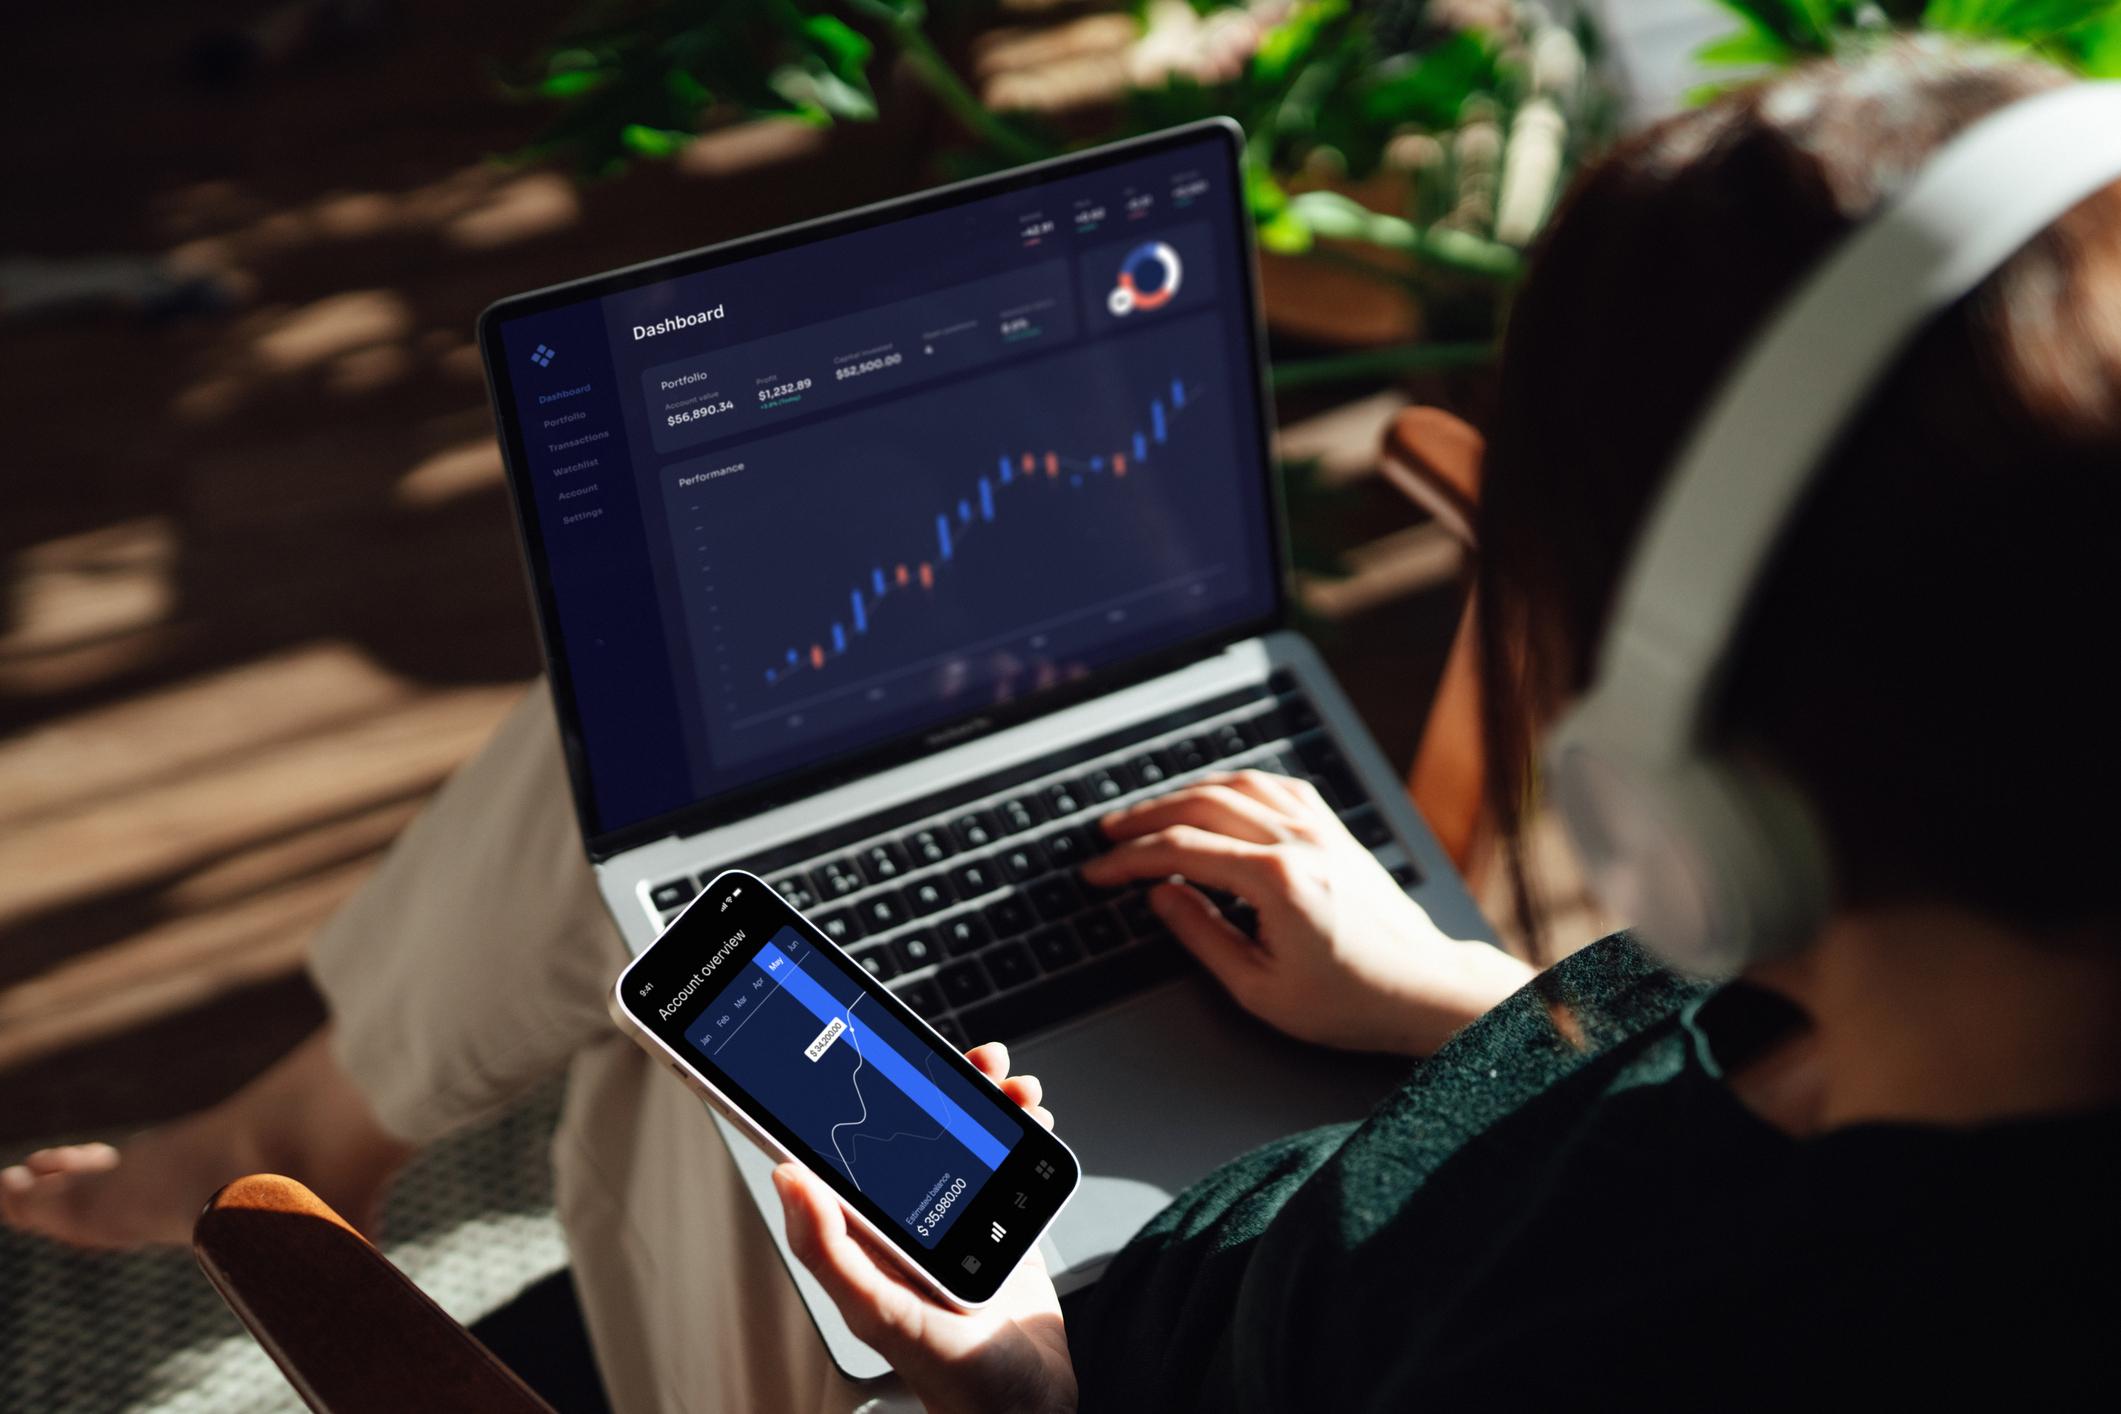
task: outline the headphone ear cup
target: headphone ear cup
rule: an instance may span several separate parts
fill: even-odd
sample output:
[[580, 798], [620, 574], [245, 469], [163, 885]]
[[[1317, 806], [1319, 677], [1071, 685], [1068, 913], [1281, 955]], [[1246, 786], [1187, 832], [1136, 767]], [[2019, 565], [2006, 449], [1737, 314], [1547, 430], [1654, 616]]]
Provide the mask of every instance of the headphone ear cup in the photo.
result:
[[1591, 888], [1611, 915], [1630, 925], [1653, 952], [1674, 968], [1697, 977], [1729, 976], [1747, 964], [1803, 946], [1825, 922], [1830, 894], [1825, 851], [1808, 809], [1794, 790], [1762, 773], [1716, 761], [1691, 761], [1669, 770], [1643, 770], [1578, 741], [1567, 745], [1552, 765], [1554, 796], [1586, 867]]

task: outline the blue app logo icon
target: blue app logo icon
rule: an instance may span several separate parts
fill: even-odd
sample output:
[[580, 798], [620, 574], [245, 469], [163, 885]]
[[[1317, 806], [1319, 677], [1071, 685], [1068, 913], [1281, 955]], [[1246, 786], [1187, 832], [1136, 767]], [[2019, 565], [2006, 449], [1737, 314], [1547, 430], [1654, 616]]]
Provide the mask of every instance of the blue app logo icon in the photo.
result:
[[531, 360], [541, 368], [548, 367], [556, 356], [556, 351], [541, 342], [532, 353]]

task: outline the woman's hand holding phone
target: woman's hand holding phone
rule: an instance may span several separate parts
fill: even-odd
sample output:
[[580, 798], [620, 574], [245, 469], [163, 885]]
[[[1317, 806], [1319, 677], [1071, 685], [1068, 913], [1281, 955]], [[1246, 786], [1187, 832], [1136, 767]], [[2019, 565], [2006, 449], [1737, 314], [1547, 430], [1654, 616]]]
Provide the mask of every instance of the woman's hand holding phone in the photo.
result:
[[[1053, 1414], [1075, 1408], [1076, 1386], [1058, 1299], [1038, 1249], [1034, 1248], [990, 1303], [966, 1313], [944, 1305], [900, 1271], [898, 1261], [847, 1222], [835, 1192], [797, 1164], [777, 1167], [773, 1179], [783, 1202], [791, 1248], [833, 1299], [855, 1335], [883, 1354], [932, 1414]], [[1054, 1127], [1035, 1076], [1008, 1076], [1008, 1049], [996, 1042], [967, 1052], [968, 1059], [1047, 1129]]]
[[1245, 1008], [1292, 1036], [1340, 1048], [1425, 1055], [1532, 977], [1531, 968], [1485, 943], [1448, 938], [1348, 831], [1310, 783], [1270, 773], [1244, 771], [1215, 777], [1106, 816], [1101, 825], [1116, 848], [1082, 867], [1087, 882], [1109, 888], [1136, 879], [1177, 877], [1244, 898], [1259, 914], [1257, 942], [1229, 923], [1204, 895], [1183, 883], [1161, 884], [1150, 893], [1151, 907]]

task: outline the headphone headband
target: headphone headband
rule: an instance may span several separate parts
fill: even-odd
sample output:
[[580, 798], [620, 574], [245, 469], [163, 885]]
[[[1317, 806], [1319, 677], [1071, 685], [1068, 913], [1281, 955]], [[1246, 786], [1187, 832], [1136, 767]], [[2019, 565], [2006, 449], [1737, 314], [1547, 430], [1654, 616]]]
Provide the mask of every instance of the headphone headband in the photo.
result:
[[[1817, 840], [1791, 844], [1792, 801], [1765, 802], [1759, 781], [1735, 782], [1700, 756], [1703, 717], [1741, 616], [1791, 516], [1840, 435], [1917, 334], [2069, 209], [2121, 176], [2121, 84], [2085, 83], [2035, 95], [1978, 121], [1936, 153], [1889, 206], [1829, 254], [1738, 363], [1685, 447], [1629, 561], [1589, 696], [1555, 736], [1553, 755], [1563, 807], [1598, 881], [1605, 854], [1615, 904], [1662, 914], [1669, 947], [1640, 912], [1629, 915], [1660, 950], [1701, 971], [1804, 940], [1787, 936], [1823, 921], [1826, 864]], [[1690, 858], [1700, 907], [1662, 908], [1633, 841], [1691, 833], [1727, 835], [1709, 849], [1721, 862]], [[1781, 872], [1788, 900], [1759, 895]], [[1614, 809], [1622, 776], [1637, 798]]]

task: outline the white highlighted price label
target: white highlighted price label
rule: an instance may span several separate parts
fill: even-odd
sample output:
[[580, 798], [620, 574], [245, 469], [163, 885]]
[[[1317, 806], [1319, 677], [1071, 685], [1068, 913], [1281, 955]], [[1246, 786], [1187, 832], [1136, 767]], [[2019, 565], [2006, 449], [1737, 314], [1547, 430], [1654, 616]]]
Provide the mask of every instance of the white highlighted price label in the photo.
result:
[[818, 1061], [829, 1049], [834, 1042], [846, 1029], [846, 1024], [841, 1018], [833, 1018], [805, 1050], [806, 1058], [812, 1062]]

